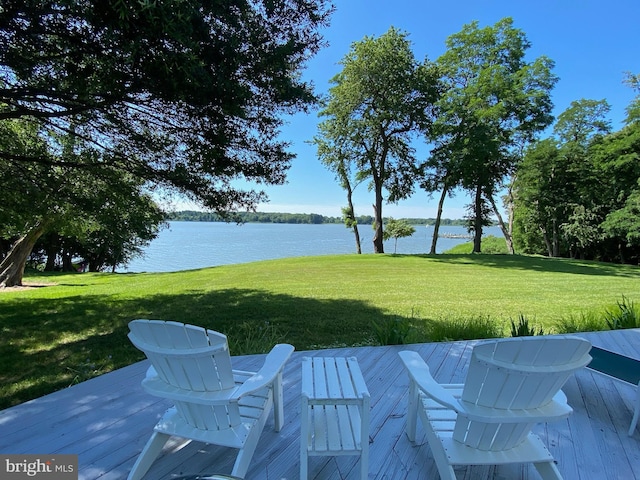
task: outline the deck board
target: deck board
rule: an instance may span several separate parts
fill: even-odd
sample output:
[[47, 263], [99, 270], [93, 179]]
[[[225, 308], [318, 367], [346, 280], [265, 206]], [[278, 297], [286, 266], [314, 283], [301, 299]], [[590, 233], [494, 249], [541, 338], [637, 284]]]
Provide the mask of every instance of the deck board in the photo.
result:
[[[74, 453], [79, 455], [79, 479], [119, 480], [125, 478], [151, 432], [153, 426], [170, 403], [147, 395], [140, 386], [148, 362], [141, 362], [32, 401], [0, 411], [0, 453]], [[348, 348], [294, 353], [284, 372], [285, 423], [281, 432], [274, 432], [272, 415], [268, 420], [247, 475], [246, 479], [291, 480], [299, 477], [300, 393], [301, 361], [304, 356], [353, 356], [357, 358], [371, 394], [370, 455], [369, 478], [379, 480], [439, 478], [421, 427], [415, 444], [409, 442], [404, 432], [408, 382], [397, 355], [403, 349], [415, 350], [425, 358], [438, 381], [452, 383], [463, 381], [474, 342], [450, 342], [401, 346]], [[640, 479], [640, 430], [630, 437], [626, 433], [632, 414], [635, 387], [583, 368], [566, 383], [564, 390], [575, 412], [567, 419], [557, 423], [536, 426], [536, 433], [540, 434], [554, 456], [565, 479], [593, 480], [600, 479]], [[155, 463], [145, 478], [154, 480], [167, 479], [190, 473], [230, 472], [234, 459], [234, 450], [174, 439]], [[310, 478], [326, 480], [358, 479], [359, 474], [358, 457], [309, 457]], [[581, 334], [597, 346], [640, 359], [640, 329]], [[456, 469], [458, 479], [476, 480], [513, 478], [538, 479], [532, 466], [506, 466], [476, 466]], [[255, 370], [261, 365], [264, 355], [233, 357], [234, 369]]]

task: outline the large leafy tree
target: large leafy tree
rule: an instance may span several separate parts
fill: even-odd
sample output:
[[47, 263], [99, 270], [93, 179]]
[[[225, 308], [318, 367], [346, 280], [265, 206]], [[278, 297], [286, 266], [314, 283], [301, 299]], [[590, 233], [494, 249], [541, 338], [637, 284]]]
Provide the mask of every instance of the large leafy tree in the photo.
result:
[[341, 62], [343, 70], [332, 79], [328, 98], [320, 114], [324, 119], [319, 126], [319, 134], [314, 140], [318, 147], [318, 154], [322, 162], [331, 163], [336, 154], [334, 147], [349, 155], [349, 161], [354, 163], [358, 178], [369, 178], [375, 195], [374, 206], [375, 233], [373, 239], [374, 253], [384, 253], [382, 208], [385, 201], [398, 201], [412, 193], [416, 179], [416, 168], [418, 164], [412, 144], [417, 133], [428, 131], [433, 120], [433, 106], [438, 94], [438, 76], [432, 64], [426, 60], [422, 63], [415, 60], [407, 34], [393, 28], [378, 38], [366, 37], [353, 45]]
[[[0, 120], [29, 117], [40, 119], [46, 128], [59, 132], [71, 132], [100, 149], [111, 151], [110, 164], [144, 178], [176, 188], [218, 211], [254, 205], [261, 197], [260, 193], [239, 191], [230, 184], [236, 178], [281, 183], [292, 155], [286, 151], [286, 144], [277, 138], [281, 113], [299, 110], [313, 101], [311, 87], [300, 79], [299, 70], [322, 43], [317, 28], [326, 23], [328, 13], [324, 0], [232, 1], [147, 0], [136, 2], [113, 0], [4, 0], [0, 15]], [[35, 155], [13, 156], [0, 145], [0, 159], [16, 162], [63, 162]]]
[[[293, 155], [287, 151], [288, 144], [277, 137], [283, 114], [302, 110], [315, 101], [311, 85], [301, 80], [300, 69], [322, 44], [318, 29], [326, 23], [331, 10], [324, 0], [203, 1], [167, 0], [130, 2], [118, 0], [6, 0], [0, 9], [0, 122], [22, 121], [30, 124], [47, 148], [18, 148], [3, 135], [0, 144], [0, 161], [5, 172], [42, 170], [41, 180], [51, 172], [79, 169], [99, 177], [108, 169], [120, 170], [149, 183], [173, 189], [222, 214], [243, 208], [252, 209], [265, 195], [253, 188], [240, 189], [238, 180], [260, 183], [282, 183]], [[47, 215], [24, 224], [18, 236], [26, 249], [45, 223], [56, 216]], [[64, 154], [65, 147], [58, 139], [73, 136], [81, 149], [95, 151], [97, 155], [80, 157]], [[6, 182], [2, 191], [20, 196], [20, 182]], [[50, 189], [46, 189], [49, 201], [56, 205]]]
[[[64, 239], [64, 255], [68, 268], [72, 254], [84, 257], [89, 263], [90, 268], [96, 270], [102, 268], [107, 260], [112, 265], [125, 262], [143, 245], [155, 237], [164, 215], [145, 190], [143, 180], [119, 169], [107, 166], [110, 159], [101, 159], [105, 164], [99, 175], [90, 170], [68, 166], [68, 164], [82, 165], [98, 161], [103, 153], [92, 149], [79, 148], [74, 136], [68, 135], [57, 140], [64, 148], [59, 154], [64, 161], [60, 165], [12, 163], [0, 160], [0, 189], [9, 193], [0, 208], [0, 236], [15, 239], [12, 247], [0, 263], [0, 286], [12, 286], [21, 284], [25, 264], [36, 242], [42, 237]], [[1, 123], [3, 127], [14, 126], [6, 133], [13, 132], [13, 150], [19, 154], [37, 152], [44, 158], [51, 156], [50, 149], [36, 133], [31, 123], [19, 119]], [[60, 250], [48, 248], [48, 254], [56, 255]], [[50, 241], [47, 246], [52, 248], [56, 243]]]
[[547, 255], [551, 256], [578, 255], [585, 255], [587, 247], [593, 245], [599, 237], [598, 225], [603, 219], [603, 204], [610, 193], [601, 176], [602, 170], [595, 167], [592, 150], [611, 129], [607, 117], [609, 106], [606, 101], [582, 99], [574, 102], [559, 116], [553, 130], [555, 136], [533, 144], [518, 167], [515, 185], [516, 217], [519, 243], [525, 253], [542, 253], [540, 240], [544, 243]]
[[342, 208], [343, 218], [346, 227], [352, 229], [355, 239], [357, 253], [361, 255], [361, 243], [353, 198], [354, 189], [365, 180], [362, 175], [357, 169], [356, 159], [358, 155], [353, 145], [337, 132], [332, 130], [338, 126], [335, 122], [323, 122], [319, 127], [320, 134], [313, 140], [317, 147], [318, 155], [325, 167], [334, 173], [337, 181], [345, 191], [347, 198], [347, 206]]
[[491, 27], [479, 28], [477, 21], [465, 25], [461, 31], [447, 38], [447, 51], [436, 61], [447, 89], [438, 104], [439, 114], [433, 130], [435, 145], [430, 164], [438, 173], [438, 181], [446, 191], [459, 186], [472, 194], [472, 229], [475, 234], [473, 252], [480, 252], [484, 214], [489, 206], [498, 215], [494, 198], [508, 176], [512, 174], [519, 159], [518, 154], [522, 146], [552, 122], [550, 93], [557, 79], [552, 73], [553, 62], [544, 56], [531, 61], [524, 59], [530, 44], [524, 33], [513, 26], [512, 18], [504, 18]]
[[637, 262], [640, 256], [640, 121], [633, 121], [619, 131], [606, 136], [592, 148], [591, 154], [599, 176], [598, 185], [602, 186], [598, 190], [604, 194], [601, 201], [604, 220], [600, 225], [608, 251], [603, 252], [606, 258], [623, 262]]

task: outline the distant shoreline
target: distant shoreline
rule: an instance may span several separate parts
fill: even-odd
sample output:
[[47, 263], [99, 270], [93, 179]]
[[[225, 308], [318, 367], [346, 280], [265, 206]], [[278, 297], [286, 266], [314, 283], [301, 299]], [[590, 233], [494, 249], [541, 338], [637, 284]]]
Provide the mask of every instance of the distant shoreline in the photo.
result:
[[[292, 224], [344, 224], [342, 217], [337, 217], [325, 216], [313, 213], [308, 214], [273, 212], [236, 212], [231, 220], [234, 221], [237, 219], [244, 223], [269, 223]], [[223, 222], [228, 220], [217, 214], [212, 212], [202, 212], [187, 210], [184, 211], [172, 212], [167, 214], [167, 221], [213, 222]], [[430, 226], [435, 224], [436, 218], [400, 218], [412, 225], [421, 225]], [[440, 226], [467, 226], [468, 221], [463, 219], [451, 219], [445, 218], [440, 221]], [[372, 216], [359, 216], [356, 218], [358, 225], [372, 225], [374, 220]]]

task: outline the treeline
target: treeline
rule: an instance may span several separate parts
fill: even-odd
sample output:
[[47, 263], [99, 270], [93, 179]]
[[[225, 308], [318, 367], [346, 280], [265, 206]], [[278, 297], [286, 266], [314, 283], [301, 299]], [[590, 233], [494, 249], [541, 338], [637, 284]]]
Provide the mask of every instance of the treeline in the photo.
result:
[[[615, 132], [608, 117], [610, 106], [606, 101], [584, 99], [573, 102], [569, 108], [558, 116], [552, 136], [534, 143], [528, 148], [518, 167], [513, 186], [514, 224], [514, 237], [516, 248], [523, 253], [614, 262], [639, 264], [640, 259], [640, 96], [627, 109], [626, 125]], [[628, 81], [640, 93], [640, 78], [633, 76]]]
[[[298, 213], [266, 212], [239, 212], [234, 214], [234, 219], [244, 223], [271, 223], [294, 224], [341, 224], [344, 220], [340, 217], [335, 217], [312, 213], [308, 214]], [[168, 213], [167, 217], [167, 221], [218, 222], [227, 221], [224, 217], [214, 212], [204, 212], [188, 210]], [[402, 218], [402, 220], [412, 225], [431, 225], [435, 223], [435, 218]], [[462, 219], [441, 219], [441, 225], [448, 226], [467, 226], [469, 221]], [[372, 225], [374, 220], [373, 216], [357, 216], [357, 223], [360, 225]]]

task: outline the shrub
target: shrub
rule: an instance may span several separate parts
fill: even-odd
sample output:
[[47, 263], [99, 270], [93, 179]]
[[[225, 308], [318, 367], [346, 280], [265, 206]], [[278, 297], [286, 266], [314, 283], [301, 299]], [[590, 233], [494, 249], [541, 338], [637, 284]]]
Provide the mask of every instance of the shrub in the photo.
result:
[[265, 321], [261, 326], [250, 322], [242, 322], [227, 335], [229, 345], [229, 349], [232, 355], [245, 355], [263, 353], [269, 352], [273, 346], [278, 343], [283, 342], [286, 336], [278, 331], [276, 327]]
[[378, 321], [373, 320], [372, 324], [373, 334], [375, 339], [379, 345], [401, 345], [409, 343], [409, 337], [412, 331], [412, 326], [409, 318], [403, 317], [384, 317]]
[[520, 314], [517, 326], [513, 320], [510, 321], [511, 325], [511, 336], [514, 337], [529, 336], [540, 335], [544, 335], [544, 332], [541, 326], [536, 332], [535, 327], [529, 325], [529, 321], [524, 315]]
[[601, 315], [591, 312], [587, 313], [582, 313], [579, 315], [573, 315], [560, 319], [555, 326], [557, 333], [562, 334], [567, 334], [583, 332], [598, 331], [605, 330], [607, 327]]
[[609, 329], [623, 329], [640, 327], [640, 316], [637, 309], [635, 307], [634, 302], [629, 300], [623, 295], [622, 297], [622, 301], [618, 301], [616, 307], [610, 310], [607, 310], [604, 315], [605, 321]]
[[431, 321], [427, 328], [427, 335], [430, 341], [445, 341], [468, 340], [490, 338], [498, 338], [503, 336], [502, 328], [488, 316], [479, 316], [475, 317], [459, 319], [459, 318], [454, 319], [448, 318]]
[[[481, 251], [482, 254], [508, 254], [507, 246], [504, 238], [503, 238], [491, 235], [482, 238]], [[473, 242], [466, 242], [455, 246], [445, 252], [447, 254], [470, 254], [473, 250]]]

